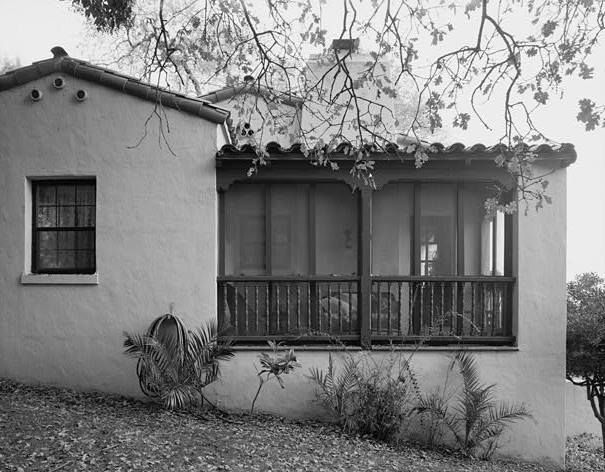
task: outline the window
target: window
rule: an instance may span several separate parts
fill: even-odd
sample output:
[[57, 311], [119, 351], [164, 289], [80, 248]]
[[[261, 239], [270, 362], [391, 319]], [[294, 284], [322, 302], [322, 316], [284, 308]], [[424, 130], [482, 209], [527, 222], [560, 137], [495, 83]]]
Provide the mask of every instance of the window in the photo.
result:
[[222, 245], [218, 283], [219, 325], [239, 342], [261, 342], [268, 337], [295, 342], [323, 342], [335, 338], [365, 345], [390, 342], [395, 339], [439, 343], [472, 342], [502, 344], [514, 342], [512, 330], [512, 292], [515, 280], [511, 275], [511, 219], [500, 214], [493, 218], [485, 218], [484, 203], [490, 192], [488, 184], [472, 183], [400, 182], [388, 184], [376, 191], [366, 188], [353, 192], [344, 183], [234, 183], [221, 196]]
[[33, 211], [32, 254], [32, 273], [86, 274], [95, 273], [95, 237], [96, 215], [96, 186], [94, 180], [72, 180], [68, 181], [48, 180], [48, 181], [32, 181]]

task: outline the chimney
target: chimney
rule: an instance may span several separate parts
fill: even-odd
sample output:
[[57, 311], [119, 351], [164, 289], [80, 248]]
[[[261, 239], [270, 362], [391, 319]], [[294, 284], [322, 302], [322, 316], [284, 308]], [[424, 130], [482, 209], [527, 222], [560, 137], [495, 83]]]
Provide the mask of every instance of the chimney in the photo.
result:
[[53, 54], [53, 58], [57, 58], [64, 57], [68, 56], [68, 54], [65, 50], [65, 49], [60, 46], [56, 46], [51, 49], [51, 53]]
[[331, 47], [335, 52], [344, 51], [357, 52], [359, 45], [359, 38], [351, 39], [353, 38], [345, 38], [341, 39], [333, 39]]

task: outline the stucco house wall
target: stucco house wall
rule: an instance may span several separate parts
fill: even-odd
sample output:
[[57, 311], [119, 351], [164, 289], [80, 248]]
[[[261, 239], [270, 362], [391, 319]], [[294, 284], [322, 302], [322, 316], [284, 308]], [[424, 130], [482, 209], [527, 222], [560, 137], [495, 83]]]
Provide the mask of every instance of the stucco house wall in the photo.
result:
[[[190, 325], [216, 318], [216, 197], [214, 163], [217, 141], [217, 124], [165, 106], [158, 109], [164, 121], [167, 144], [158, 137], [158, 120], [153, 116], [145, 126], [145, 120], [153, 113], [154, 104], [100, 85], [63, 74], [67, 84], [59, 91], [50, 85], [56, 73], [0, 93], [0, 375], [34, 383], [40, 382], [140, 396], [133, 362], [122, 354], [122, 331], [142, 332], [153, 318], [168, 311], [170, 302]], [[31, 178], [95, 177], [97, 190], [96, 235], [97, 284], [29, 284], [21, 282], [44, 279], [57, 281], [61, 276], [29, 277], [31, 250]], [[28, 96], [33, 87], [43, 91], [42, 100], [33, 103]], [[77, 89], [88, 91], [88, 99], [80, 103], [73, 98]]]

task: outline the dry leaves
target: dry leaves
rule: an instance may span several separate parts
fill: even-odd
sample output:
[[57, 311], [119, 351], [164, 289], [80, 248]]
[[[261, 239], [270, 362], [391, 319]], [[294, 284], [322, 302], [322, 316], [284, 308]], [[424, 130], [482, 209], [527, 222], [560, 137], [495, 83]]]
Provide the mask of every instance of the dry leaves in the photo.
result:
[[93, 393], [82, 393], [50, 387], [34, 387], [0, 379], [0, 462], [2, 470], [11, 471], [174, 471], [369, 471], [548, 471], [538, 465], [471, 460], [410, 446], [395, 448], [371, 440], [344, 435], [335, 426], [319, 423], [290, 421], [282, 418], [237, 416], [225, 418], [211, 412], [200, 415], [166, 411], [154, 405], [122, 397]]

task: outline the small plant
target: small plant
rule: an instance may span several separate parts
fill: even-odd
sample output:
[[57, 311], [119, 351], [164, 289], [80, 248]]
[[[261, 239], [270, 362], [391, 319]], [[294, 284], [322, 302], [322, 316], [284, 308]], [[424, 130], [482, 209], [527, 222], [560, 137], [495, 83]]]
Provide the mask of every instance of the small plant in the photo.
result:
[[[531, 417], [529, 412], [523, 404], [510, 404], [496, 401], [494, 394], [495, 384], [487, 385], [480, 382], [478, 370], [474, 358], [466, 352], [459, 352], [450, 365], [443, 390], [437, 390], [421, 397], [417, 410], [433, 427], [437, 424], [453, 435], [458, 446], [463, 453], [473, 456], [478, 456], [484, 459], [490, 459], [499, 446], [498, 441], [505, 429], [514, 422]], [[462, 389], [456, 394], [448, 394], [448, 386], [449, 373], [456, 365], [462, 378]], [[433, 431], [433, 440], [440, 436]]]
[[250, 412], [252, 416], [256, 401], [265, 383], [269, 381], [272, 377], [277, 380], [282, 389], [286, 387], [282, 379], [282, 375], [288, 374], [296, 368], [300, 366], [292, 349], [288, 349], [283, 355], [279, 355], [280, 345], [272, 341], [267, 341], [273, 352], [272, 356], [266, 353], [261, 353], [259, 357], [261, 368], [258, 372], [259, 385], [251, 405]]
[[390, 441], [398, 439], [414, 410], [414, 402], [418, 395], [417, 383], [408, 358], [393, 350], [387, 357], [378, 362], [370, 355], [361, 354], [359, 359], [355, 359], [352, 354], [347, 353], [344, 358], [341, 371], [337, 373], [330, 354], [327, 372], [311, 368], [309, 377], [318, 387], [316, 394], [320, 403], [335, 415], [337, 422], [349, 433], [371, 436], [379, 440]]
[[138, 359], [136, 370], [141, 390], [145, 395], [171, 409], [201, 405], [204, 399], [203, 388], [218, 379], [220, 374], [219, 362], [234, 357], [229, 342], [222, 342], [218, 340], [216, 324], [209, 323], [194, 331], [186, 330], [181, 320], [173, 314], [166, 314], [154, 320], [145, 334], [134, 334], [124, 333], [125, 338], [124, 342], [125, 354]]

